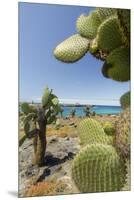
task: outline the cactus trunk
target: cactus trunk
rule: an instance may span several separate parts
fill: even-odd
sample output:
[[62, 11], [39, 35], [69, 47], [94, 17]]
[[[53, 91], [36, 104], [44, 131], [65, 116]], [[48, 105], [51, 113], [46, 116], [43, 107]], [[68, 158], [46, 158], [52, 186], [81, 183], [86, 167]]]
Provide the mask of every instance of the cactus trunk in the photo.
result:
[[34, 139], [33, 143], [34, 145], [35, 161], [34, 163], [38, 165], [39, 166], [40, 166], [44, 165], [44, 161], [46, 160], [44, 160], [46, 149], [46, 124], [47, 126], [46, 120], [41, 120], [43, 121], [38, 121], [38, 122], [40, 129], [39, 128], [38, 133]]

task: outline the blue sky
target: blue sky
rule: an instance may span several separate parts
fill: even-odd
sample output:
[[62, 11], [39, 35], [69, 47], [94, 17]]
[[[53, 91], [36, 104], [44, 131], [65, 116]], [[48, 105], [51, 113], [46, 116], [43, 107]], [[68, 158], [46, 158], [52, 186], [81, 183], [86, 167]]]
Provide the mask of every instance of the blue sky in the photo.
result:
[[53, 49], [62, 41], [68, 37], [76, 33], [76, 28], [75, 23], [77, 18], [83, 13], [87, 13], [93, 9], [93, 8], [77, 6], [72, 6], [52, 5], [46, 4], [24, 3], [19, 3], [19, 72], [20, 96], [20, 100], [25, 101], [40, 101], [41, 95], [45, 86], [47, 85], [52, 88], [54, 92], [59, 98], [61, 102], [82, 103], [117, 105], [119, 104], [119, 97], [124, 93], [129, 90], [129, 82], [125, 83], [122, 83], [107, 79], [101, 74], [101, 66], [104, 63], [94, 58], [91, 54], [87, 54], [79, 61], [75, 63], [71, 64], [62, 63], [54, 58], [53, 53]]

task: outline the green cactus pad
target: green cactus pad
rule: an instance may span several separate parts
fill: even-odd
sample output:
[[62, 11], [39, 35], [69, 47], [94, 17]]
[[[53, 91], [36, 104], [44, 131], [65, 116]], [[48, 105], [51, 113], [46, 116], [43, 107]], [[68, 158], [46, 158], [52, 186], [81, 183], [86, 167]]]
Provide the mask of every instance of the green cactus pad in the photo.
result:
[[111, 52], [108, 56], [106, 60], [107, 64], [113, 66], [109, 68], [107, 73], [110, 78], [114, 80], [123, 82], [126, 81], [130, 80], [130, 53], [128, 48], [122, 47], [120, 47], [116, 49]]
[[97, 10], [99, 17], [102, 23], [105, 19], [106, 19], [110, 17], [110, 16], [117, 15], [117, 10], [114, 8], [98, 8], [95, 10]]
[[80, 151], [74, 159], [72, 166], [72, 177], [76, 185], [80, 191], [85, 193], [88, 192], [100, 192], [117, 191], [121, 190], [124, 184], [125, 180], [125, 171], [124, 166], [120, 158], [115, 149], [115, 148], [110, 145], [98, 144], [90, 144], [92, 145], [88, 145]]
[[32, 113], [36, 113], [37, 111], [35, 107], [30, 105], [26, 102], [23, 102], [21, 105], [21, 110], [24, 114], [28, 115], [26, 114]]
[[81, 35], [90, 39], [92, 39], [96, 37], [97, 31], [98, 28], [101, 22], [99, 18], [98, 13], [95, 11], [92, 12], [88, 14], [90, 15], [84, 16], [86, 15], [81, 15], [78, 19], [76, 23], [76, 26], [78, 31]]
[[85, 38], [80, 36], [79, 34], [75, 34], [64, 41], [55, 48], [54, 53], [55, 57], [59, 60], [65, 62], [74, 62], [78, 60], [83, 57], [88, 50], [89, 45], [90, 41], [89, 40]]
[[122, 108], [124, 109], [130, 106], [130, 92], [126, 92], [128, 93], [123, 94], [120, 99], [120, 103]]
[[109, 52], [114, 49], [122, 45], [122, 37], [117, 16], [113, 16], [107, 19], [99, 26], [97, 35], [98, 47], [104, 51]]
[[82, 145], [95, 143], [112, 144], [113, 140], [114, 139], [110, 136], [107, 136], [104, 131], [102, 127], [99, 122], [93, 119], [89, 118], [87, 119], [85, 119], [81, 121], [78, 127], [79, 134], [80, 140]]
[[130, 116], [130, 108], [126, 108], [120, 115], [120, 116], [116, 125], [116, 133], [115, 142], [115, 146], [117, 149], [120, 155], [124, 157], [125, 158], [129, 158], [130, 156], [130, 141], [131, 135], [130, 131], [131, 127], [130, 122], [131, 121]]
[[46, 87], [44, 91], [44, 93], [42, 97], [42, 105], [43, 107], [47, 106], [47, 105], [49, 102], [50, 96], [52, 91], [48, 89], [50, 88]]

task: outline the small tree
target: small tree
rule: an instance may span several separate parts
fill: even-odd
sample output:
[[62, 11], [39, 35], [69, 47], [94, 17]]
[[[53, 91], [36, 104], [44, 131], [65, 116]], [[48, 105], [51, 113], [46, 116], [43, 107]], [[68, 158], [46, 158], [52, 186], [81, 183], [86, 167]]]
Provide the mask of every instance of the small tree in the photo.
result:
[[74, 117], [76, 113], [76, 109], [74, 107], [70, 112], [71, 117]]
[[91, 113], [91, 106], [86, 106], [83, 111], [84, 111], [85, 115], [85, 116], [90, 117]]
[[35, 164], [39, 165], [40, 166], [44, 164], [44, 159], [46, 148], [46, 126], [56, 121], [56, 117], [60, 110], [59, 101], [57, 97], [52, 92], [47, 86], [44, 91], [44, 93], [42, 97], [42, 102], [41, 106], [37, 108], [28, 104], [29, 103], [22, 103], [21, 105], [21, 109], [24, 114], [23, 125], [24, 123], [24, 129], [25, 133], [28, 138], [33, 138], [34, 151], [35, 155]]
[[61, 107], [59, 113], [60, 111], [60, 116], [63, 117], [63, 115], [64, 109], [62, 108]]

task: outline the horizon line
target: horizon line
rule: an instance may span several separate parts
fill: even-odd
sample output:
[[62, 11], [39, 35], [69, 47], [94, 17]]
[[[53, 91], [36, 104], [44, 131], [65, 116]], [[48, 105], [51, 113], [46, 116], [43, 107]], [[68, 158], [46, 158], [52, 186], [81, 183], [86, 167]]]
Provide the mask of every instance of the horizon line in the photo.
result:
[[[83, 99], [65, 99], [59, 98], [59, 103], [62, 104], [68, 104], [83, 105], [87, 105], [85, 104], [89, 105], [87, 104], [92, 105], [113, 105], [120, 106], [120, 104], [119, 99], [87, 99], [89, 100]], [[35, 103], [41, 103], [41, 99], [40, 97], [38, 98], [33, 98], [33, 100], [31, 99], [27, 100], [29, 99], [25, 100], [27, 99], [23, 100], [25, 99], [20, 100], [20, 102], [31, 102], [33, 101]]]

